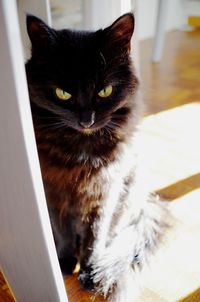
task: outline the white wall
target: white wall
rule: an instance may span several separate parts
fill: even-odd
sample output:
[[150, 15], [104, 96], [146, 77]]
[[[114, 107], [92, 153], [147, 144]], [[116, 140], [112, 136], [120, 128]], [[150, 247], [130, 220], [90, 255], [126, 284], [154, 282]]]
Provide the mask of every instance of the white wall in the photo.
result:
[[[139, 39], [143, 39], [153, 37], [155, 29], [156, 19], [157, 12], [159, 0], [122, 0], [124, 1], [116, 0], [81, 0], [77, 1], [71, 0], [50, 0], [51, 6], [52, 8], [53, 24], [56, 28], [68, 27], [75, 28], [87, 28], [89, 24], [83, 24], [89, 22], [91, 25], [91, 21], [89, 17], [87, 19], [87, 12], [90, 13], [94, 10], [91, 6], [92, 2], [94, 7], [98, 7], [98, 14], [96, 15], [92, 14], [93, 22], [95, 25], [95, 29], [102, 26], [102, 22], [104, 26], [111, 22], [115, 17], [115, 16], [120, 14], [120, 11], [126, 11], [128, 8], [120, 9], [118, 3], [120, 2], [124, 5], [128, 3], [132, 2], [133, 6], [133, 12], [135, 7], [135, 2], [137, 5], [137, 14], [138, 14], [136, 23], [138, 34]], [[179, 28], [186, 24], [186, 3], [195, 1], [181, 0], [163, 0], [169, 3], [169, 9], [167, 13], [167, 30], [171, 30]], [[85, 23], [83, 20], [83, 13], [85, 16]], [[104, 9], [104, 14], [102, 15], [103, 7]]]
[[[139, 39], [144, 39], [148, 38], [153, 37], [155, 31], [156, 19], [158, 4], [159, 0], [138, 0], [138, 31]], [[171, 30], [179, 28], [186, 24], [186, 19], [185, 15], [184, 4], [185, 0], [164, 0], [169, 2], [168, 11], [166, 11], [167, 17], [167, 23], [166, 27], [167, 30]]]

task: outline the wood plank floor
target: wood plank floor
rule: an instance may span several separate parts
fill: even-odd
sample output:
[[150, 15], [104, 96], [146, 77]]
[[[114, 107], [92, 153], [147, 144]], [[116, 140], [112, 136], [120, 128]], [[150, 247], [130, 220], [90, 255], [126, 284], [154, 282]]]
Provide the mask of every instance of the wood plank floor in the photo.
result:
[[150, 62], [152, 45], [153, 40], [146, 40], [141, 43], [140, 52], [142, 86], [142, 90], [144, 94], [145, 102], [147, 105], [146, 114], [153, 114], [185, 104], [192, 102], [198, 102], [200, 97], [200, 30], [195, 30], [197, 31], [187, 32], [175, 31], [167, 34], [164, 49], [163, 56], [161, 62], [157, 64], [151, 64]]
[[[151, 64], [150, 59], [152, 44], [152, 39], [141, 42], [141, 62], [142, 88], [147, 105], [142, 126], [144, 139], [148, 145], [152, 163], [150, 169], [152, 174], [151, 183], [152, 190], [156, 190], [166, 199], [170, 201], [175, 200], [172, 204], [173, 211], [179, 222], [177, 228], [168, 234], [166, 241], [156, 259], [155, 264], [149, 275], [148, 271], [144, 277], [146, 286], [137, 302], [200, 302], [200, 263], [199, 259], [200, 251], [199, 245], [200, 239], [199, 207], [200, 189], [200, 150], [198, 142], [200, 122], [200, 31], [196, 30], [192, 32], [172, 32], [167, 35], [163, 57], [160, 64]], [[66, 286], [70, 302], [89, 302], [92, 295], [81, 290], [75, 276], [66, 278]], [[0, 302], [10, 302], [14, 301], [2, 275], [0, 273]], [[102, 298], [98, 298], [94, 301], [101, 302]]]

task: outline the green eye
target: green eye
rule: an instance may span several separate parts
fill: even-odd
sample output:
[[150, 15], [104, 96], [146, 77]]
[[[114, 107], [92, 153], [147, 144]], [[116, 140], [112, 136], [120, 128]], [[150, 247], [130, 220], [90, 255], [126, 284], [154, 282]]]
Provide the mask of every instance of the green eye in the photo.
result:
[[111, 87], [113, 86], [109, 85], [108, 86], [101, 90], [98, 94], [101, 98], [105, 98], [111, 95], [112, 93], [113, 88]]
[[58, 99], [64, 101], [69, 100], [72, 96], [71, 94], [59, 88], [56, 88], [55, 93]]

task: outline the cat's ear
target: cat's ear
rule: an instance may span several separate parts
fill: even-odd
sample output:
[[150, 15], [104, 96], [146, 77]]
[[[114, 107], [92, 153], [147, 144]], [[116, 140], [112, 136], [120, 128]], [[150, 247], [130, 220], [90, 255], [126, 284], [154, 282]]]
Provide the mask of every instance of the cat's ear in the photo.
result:
[[40, 19], [32, 15], [27, 15], [26, 21], [27, 27], [27, 31], [32, 44], [32, 53], [39, 51], [44, 51], [50, 47], [54, 43], [56, 36], [55, 30], [51, 29], [47, 24]]
[[104, 28], [105, 35], [106, 33], [106, 38], [110, 47], [119, 48], [123, 51], [125, 50], [129, 52], [130, 50], [130, 44], [134, 29], [134, 15], [131, 13], [127, 13], [118, 18], [113, 24], [105, 29]]

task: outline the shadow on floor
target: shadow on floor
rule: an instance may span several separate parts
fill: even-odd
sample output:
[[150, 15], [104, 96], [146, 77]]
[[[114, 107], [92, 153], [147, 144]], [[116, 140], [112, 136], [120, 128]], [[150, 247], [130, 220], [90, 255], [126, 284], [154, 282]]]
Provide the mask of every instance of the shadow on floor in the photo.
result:
[[178, 302], [195, 302], [200, 301], [200, 288], [199, 288], [193, 292], [186, 297], [182, 299], [177, 301]]
[[162, 198], [168, 201], [172, 201], [196, 189], [200, 188], [200, 173], [198, 173], [191, 176], [181, 180], [168, 186], [161, 189], [157, 190], [157, 192], [160, 196]]

